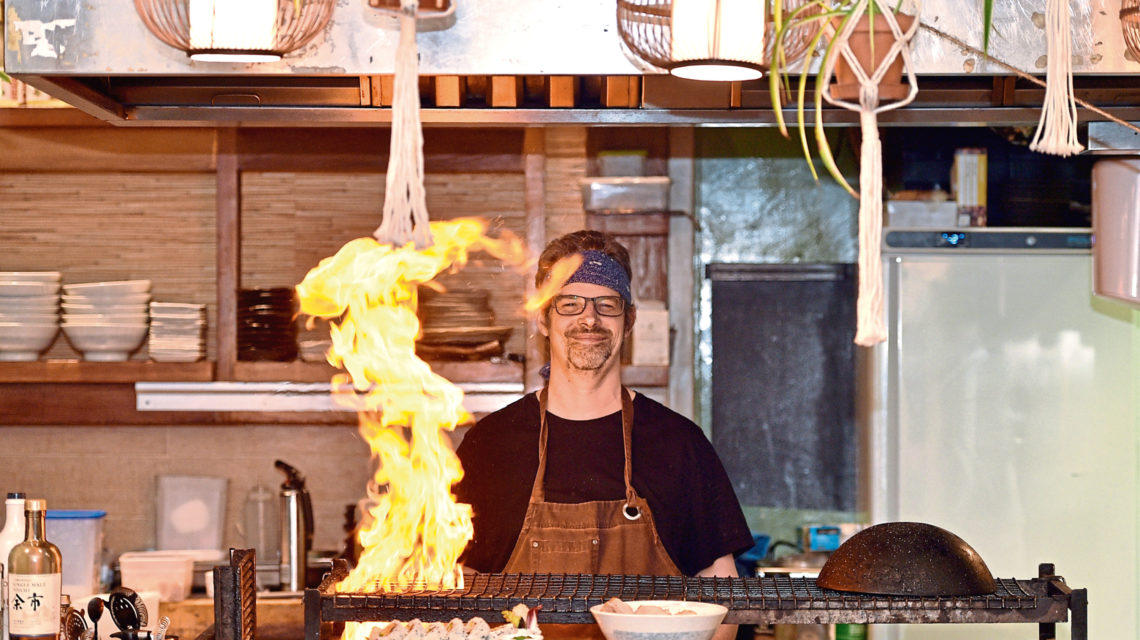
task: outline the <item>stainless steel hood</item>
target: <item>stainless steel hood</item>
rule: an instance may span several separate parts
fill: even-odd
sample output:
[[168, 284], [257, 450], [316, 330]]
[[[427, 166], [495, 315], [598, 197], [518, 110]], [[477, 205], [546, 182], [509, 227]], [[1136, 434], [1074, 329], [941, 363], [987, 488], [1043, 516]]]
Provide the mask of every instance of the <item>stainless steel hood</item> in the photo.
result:
[[[385, 17], [365, 0], [339, 0], [327, 30], [307, 46], [276, 63], [242, 64], [192, 62], [185, 54], [162, 43], [145, 28], [131, 0], [5, 0], [5, 68], [8, 73], [91, 114], [117, 124], [154, 125], [237, 123], [255, 125], [384, 125], [391, 113], [376, 97], [381, 77], [392, 73], [397, 35]], [[556, 109], [525, 103], [516, 108], [492, 108], [473, 99], [467, 107], [425, 109], [424, 124], [671, 124], [762, 125], [772, 122], [765, 82], [747, 83], [735, 98], [723, 85], [694, 86], [656, 73], [625, 53], [617, 33], [614, 0], [456, 0], [455, 23], [448, 29], [418, 34], [421, 76], [497, 76], [598, 78], [645, 75], [640, 108], [607, 108], [585, 101], [576, 108]], [[921, 90], [918, 104], [883, 117], [888, 123], [1035, 123], [1040, 90], [1008, 76], [1005, 71], [924, 28], [916, 37], [914, 59]], [[1109, 96], [1116, 106], [1131, 108], [1140, 64], [1126, 59], [1118, 15], [1121, 0], [1094, 0], [1073, 4], [1074, 65], [1080, 88]], [[1040, 0], [1004, 0], [995, 6], [993, 55], [1023, 69], [1043, 73], [1045, 48]], [[925, 0], [923, 22], [969, 43], [981, 43], [979, 7], [957, 0]], [[835, 112], [833, 122], [856, 122], [849, 114]]]

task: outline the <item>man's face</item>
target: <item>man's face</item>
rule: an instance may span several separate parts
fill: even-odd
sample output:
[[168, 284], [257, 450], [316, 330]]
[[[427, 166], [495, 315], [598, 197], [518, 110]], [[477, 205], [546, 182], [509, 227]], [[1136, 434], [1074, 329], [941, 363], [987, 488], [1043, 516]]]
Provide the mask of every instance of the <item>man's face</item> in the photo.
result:
[[[540, 322], [540, 331], [549, 338], [552, 367], [564, 367], [572, 370], [597, 371], [620, 358], [621, 347], [628, 329], [626, 325], [626, 313], [616, 317], [599, 315], [594, 304], [587, 302], [581, 314], [569, 316], [560, 315], [551, 307]], [[573, 295], [588, 298], [618, 295], [615, 291], [604, 286], [585, 283], [571, 283], [562, 288], [559, 295]]]

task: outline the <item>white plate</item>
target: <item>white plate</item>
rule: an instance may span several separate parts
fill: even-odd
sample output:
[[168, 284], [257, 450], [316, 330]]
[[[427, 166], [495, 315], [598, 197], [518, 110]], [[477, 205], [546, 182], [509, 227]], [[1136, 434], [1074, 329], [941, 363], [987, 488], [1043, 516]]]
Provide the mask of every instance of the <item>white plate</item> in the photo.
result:
[[151, 280], [128, 280], [124, 281], [114, 281], [67, 284], [63, 285], [64, 292], [71, 295], [105, 296], [149, 292], [151, 285]]

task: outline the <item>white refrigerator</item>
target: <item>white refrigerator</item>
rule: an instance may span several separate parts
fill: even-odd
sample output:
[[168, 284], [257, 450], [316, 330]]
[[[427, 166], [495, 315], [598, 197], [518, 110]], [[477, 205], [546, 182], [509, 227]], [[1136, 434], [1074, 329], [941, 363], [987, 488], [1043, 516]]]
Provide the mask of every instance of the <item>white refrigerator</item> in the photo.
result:
[[[1088, 588], [1089, 639], [1138, 639], [1138, 505], [1138, 430], [1140, 426], [1140, 332], [1131, 308], [1091, 296], [1088, 234], [1072, 230], [960, 231], [948, 233], [924, 232], [886, 238], [884, 265], [889, 340], [873, 349], [869, 421], [869, 496], [872, 522], [919, 521], [940, 526], [959, 535], [981, 555], [996, 578], [1033, 578], [1040, 563], [1051, 562], [1071, 586]], [[879, 625], [871, 631], [875, 639], [983, 638], [1032, 640], [1038, 637], [1036, 624], [934, 625]], [[1057, 627], [1057, 638], [1069, 638], [1069, 624]]]

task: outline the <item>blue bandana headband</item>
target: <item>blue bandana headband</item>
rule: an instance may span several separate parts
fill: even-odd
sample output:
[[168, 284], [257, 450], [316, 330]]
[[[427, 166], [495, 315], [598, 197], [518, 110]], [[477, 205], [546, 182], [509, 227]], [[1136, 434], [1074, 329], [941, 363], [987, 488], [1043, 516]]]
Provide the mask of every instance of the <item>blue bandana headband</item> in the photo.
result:
[[585, 283], [603, 286], [616, 291], [624, 300], [628, 304], [632, 304], [631, 287], [629, 278], [618, 261], [601, 251], [595, 250], [586, 250], [581, 252], [584, 260], [575, 273], [567, 280], [566, 284], [575, 283]]

